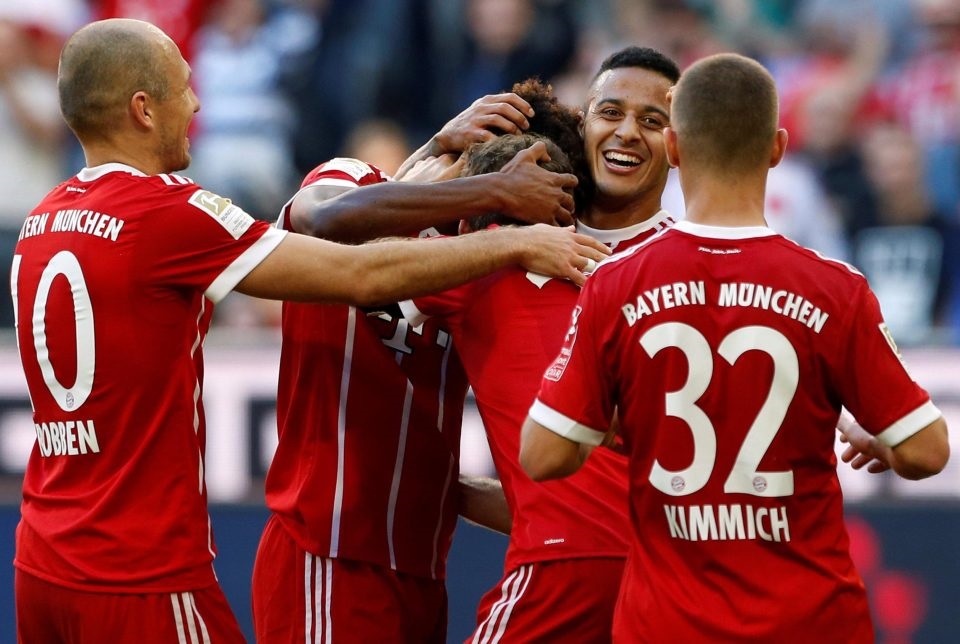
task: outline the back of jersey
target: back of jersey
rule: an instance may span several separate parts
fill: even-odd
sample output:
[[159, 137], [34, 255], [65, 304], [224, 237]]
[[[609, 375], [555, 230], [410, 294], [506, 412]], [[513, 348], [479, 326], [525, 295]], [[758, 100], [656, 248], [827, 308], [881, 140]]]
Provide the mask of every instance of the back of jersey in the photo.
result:
[[[765, 228], [715, 228], [683, 222], [635, 251], [601, 265], [582, 294], [566, 359], [555, 373], [557, 386], [546, 383], [539, 400], [589, 428], [602, 431], [615, 405], [619, 409], [623, 439], [630, 455], [631, 501], [635, 534], [615, 627], [623, 635], [642, 633], [652, 641], [717, 641], [721, 640], [808, 641], [810, 637], [840, 642], [873, 641], [864, 587], [849, 556], [834, 454], [835, 425], [841, 405], [846, 405], [869, 430], [895, 443], [931, 422], [938, 415], [925, 393], [909, 377], [888, 340], [876, 301], [862, 276], [844, 264], [823, 259]], [[573, 393], [574, 402], [562, 402], [559, 397]]]

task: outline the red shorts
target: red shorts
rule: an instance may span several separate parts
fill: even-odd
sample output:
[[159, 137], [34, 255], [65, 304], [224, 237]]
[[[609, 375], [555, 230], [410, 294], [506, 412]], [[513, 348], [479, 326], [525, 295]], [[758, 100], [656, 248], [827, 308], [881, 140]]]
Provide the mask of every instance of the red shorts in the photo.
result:
[[476, 644], [548, 642], [594, 643], [611, 641], [613, 616], [626, 559], [614, 558], [585, 558], [543, 562], [522, 565], [506, 574], [498, 585], [484, 595], [478, 608], [478, 626], [466, 642]]
[[15, 573], [15, 592], [18, 642], [25, 644], [54, 642], [67, 644], [99, 642], [115, 644], [197, 644], [244, 643], [245, 639], [220, 587], [216, 584], [200, 590], [174, 593], [121, 594], [80, 591], [60, 586], [40, 579], [18, 569]]
[[396, 572], [377, 565], [347, 560], [319, 557], [303, 550], [292, 539], [275, 516], [270, 517], [259, 546], [253, 572], [252, 590], [253, 618], [256, 641], [261, 644], [304, 642], [309, 644], [340, 641], [363, 642], [446, 642], [447, 598], [443, 580], [432, 580]]

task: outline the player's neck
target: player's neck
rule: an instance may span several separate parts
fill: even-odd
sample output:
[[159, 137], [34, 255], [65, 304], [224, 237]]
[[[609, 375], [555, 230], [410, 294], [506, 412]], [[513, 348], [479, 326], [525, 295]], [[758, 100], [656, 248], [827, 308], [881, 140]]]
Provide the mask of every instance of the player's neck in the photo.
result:
[[120, 146], [110, 141], [87, 141], [83, 143], [83, 148], [87, 167], [94, 167], [109, 163], [118, 163], [130, 166], [148, 175], [158, 174], [164, 171], [160, 162], [142, 146]]
[[652, 218], [661, 211], [660, 193], [651, 194], [626, 202], [621, 201], [617, 202], [604, 200], [599, 194], [594, 200], [587, 212], [580, 215], [580, 220], [589, 227], [600, 230], [618, 230], [639, 224]]
[[764, 215], [765, 177], [742, 177], [735, 179], [728, 177], [697, 176], [684, 178], [681, 172], [681, 182], [686, 206], [685, 219], [693, 223], [726, 227], [767, 226]]

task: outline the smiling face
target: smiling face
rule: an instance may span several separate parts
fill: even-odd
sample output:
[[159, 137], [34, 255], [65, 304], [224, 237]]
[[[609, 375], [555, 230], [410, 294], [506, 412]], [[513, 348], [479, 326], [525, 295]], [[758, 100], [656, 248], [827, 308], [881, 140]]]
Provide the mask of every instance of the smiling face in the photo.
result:
[[663, 142], [663, 130], [669, 123], [669, 109], [666, 97], [672, 82], [660, 73], [639, 67], [618, 67], [602, 73], [593, 84], [583, 118], [583, 133], [586, 157], [597, 188], [592, 215], [602, 216], [601, 212], [631, 211], [631, 221], [590, 221], [590, 225], [607, 228], [630, 225], [654, 215], [659, 209], [660, 199], [669, 169]]

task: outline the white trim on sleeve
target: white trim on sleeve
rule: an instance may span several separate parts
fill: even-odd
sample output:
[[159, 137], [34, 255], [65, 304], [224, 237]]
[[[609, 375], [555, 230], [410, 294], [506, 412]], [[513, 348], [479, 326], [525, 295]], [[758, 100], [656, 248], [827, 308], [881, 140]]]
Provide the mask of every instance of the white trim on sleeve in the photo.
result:
[[398, 305], [403, 316], [408, 322], [412, 328], [420, 325], [432, 317], [429, 315], [422, 312], [416, 305], [413, 300], [405, 300], [398, 303]]
[[263, 235], [258, 239], [228, 266], [220, 274], [208, 287], [205, 292], [205, 297], [216, 303], [221, 300], [280, 244], [288, 232], [271, 227], [266, 229]]
[[530, 418], [551, 431], [563, 437], [576, 442], [596, 446], [601, 445], [606, 432], [596, 430], [578, 422], [553, 409], [536, 399], [529, 411]]
[[889, 447], [894, 447], [930, 424], [942, 416], [941, 412], [930, 400], [895, 422], [877, 435], [877, 439]]

